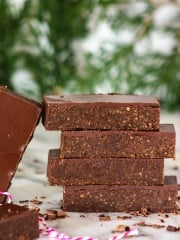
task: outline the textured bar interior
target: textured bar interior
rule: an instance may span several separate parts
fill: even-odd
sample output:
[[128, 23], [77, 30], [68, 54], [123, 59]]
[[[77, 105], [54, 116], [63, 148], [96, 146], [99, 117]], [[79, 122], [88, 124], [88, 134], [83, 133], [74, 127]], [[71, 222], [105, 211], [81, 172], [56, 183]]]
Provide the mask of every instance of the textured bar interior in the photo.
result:
[[102, 131], [98, 130], [86, 131], [62, 131], [61, 138], [60, 154], [60, 158], [96, 158], [94, 157], [103, 158], [111, 157], [114, 158], [171, 158], [175, 159], [175, 130], [173, 124], [162, 124], [160, 127], [160, 131], [155, 132], [147, 131], [132, 131], [112, 130]]
[[170, 176], [165, 178], [165, 184], [161, 186], [148, 186], [126, 185], [115, 185], [111, 186], [103, 185], [95, 185], [73, 186], [65, 186], [63, 194], [63, 210], [67, 211], [88, 212], [111, 212], [134, 211], [139, 211], [143, 208], [149, 209], [150, 211], [155, 212], [163, 211], [166, 212], [173, 212], [177, 210], [178, 206], [178, 188], [177, 184], [176, 177]]
[[110, 94], [99, 94], [95, 95], [74, 95], [52, 96], [44, 96], [44, 108], [43, 121], [44, 125], [47, 130], [77, 130], [81, 129], [85, 130], [90, 129], [110, 129], [133, 130], [137, 131], [138, 130], [159, 130], [160, 110], [159, 103], [155, 97], [149, 96], [128, 95]]
[[121, 158], [94, 158], [90, 159], [86, 158], [70, 159], [63, 159], [59, 158], [59, 149], [49, 150], [49, 155], [47, 172], [48, 180], [51, 185], [76, 185], [99, 184], [103, 184], [112, 185], [116, 184], [127, 185], [162, 185], [164, 181], [164, 159], [143, 159]]

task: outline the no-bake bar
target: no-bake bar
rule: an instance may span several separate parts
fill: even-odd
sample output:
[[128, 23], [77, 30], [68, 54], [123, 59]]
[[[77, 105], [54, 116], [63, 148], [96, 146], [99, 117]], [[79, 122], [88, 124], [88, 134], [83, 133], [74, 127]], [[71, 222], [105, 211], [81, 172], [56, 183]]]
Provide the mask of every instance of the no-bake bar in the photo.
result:
[[164, 177], [163, 173], [164, 169], [164, 159], [143, 159], [121, 158], [81, 158], [63, 159], [59, 158], [59, 149], [49, 150], [49, 156], [47, 172], [48, 180], [51, 185], [78, 185], [97, 184], [112, 185], [117, 184], [126, 185], [162, 185], [164, 181]]
[[[41, 112], [41, 105], [29, 99], [23, 97], [19, 95], [12, 92], [5, 87], [0, 85], [0, 191], [7, 191], [8, 188], [11, 182], [11, 180], [17, 168], [19, 162], [25, 150], [27, 145], [31, 139], [35, 128], [39, 120]], [[0, 197], [0, 202], [2, 201], [2, 197]]]
[[102, 131], [98, 130], [86, 131], [62, 131], [61, 138], [60, 154], [60, 158], [96, 158], [94, 157], [103, 158], [110, 158], [108, 157], [117, 158], [169, 158], [175, 158], [175, 130], [173, 124], [162, 124], [160, 127], [160, 131], [134, 131], [112, 130], [106, 130]]
[[159, 130], [160, 109], [158, 100], [152, 96], [125, 95], [115, 94], [105, 94], [89, 95], [83, 94], [85, 95], [68, 95], [56, 96], [58, 95], [44, 97], [44, 108], [43, 121], [44, 125], [47, 130], [77, 130], [81, 129], [85, 130], [90, 129], [110, 129], [133, 130], [137, 131], [138, 130], [154, 130], [152, 131]]
[[73, 186], [64, 186], [63, 195], [63, 211], [90, 212], [111, 212], [134, 211], [139, 211], [143, 208], [147, 209], [152, 212], [173, 212], [177, 210], [178, 206], [178, 189], [176, 177], [170, 176], [165, 178], [165, 184], [161, 186], [149, 186], [127, 185], [114, 185], [110, 186], [104, 185], [95, 185]]
[[33, 239], [38, 238], [39, 234], [38, 212], [30, 210], [26, 207], [13, 204], [4, 204], [0, 206], [0, 239], [3, 240], [29, 240]]

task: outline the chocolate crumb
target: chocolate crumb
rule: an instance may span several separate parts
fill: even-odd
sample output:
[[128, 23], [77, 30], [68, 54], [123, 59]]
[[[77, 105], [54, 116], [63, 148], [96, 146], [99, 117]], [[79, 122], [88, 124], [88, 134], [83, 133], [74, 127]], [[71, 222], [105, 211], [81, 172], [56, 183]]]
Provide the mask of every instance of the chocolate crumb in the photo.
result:
[[57, 218], [63, 218], [67, 217], [67, 216], [66, 212], [61, 211], [57, 210]]
[[39, 205], [42, 204], [42, 201], [41, 201], [37, 199], [34, 199], [30, 200], [31, 203]]
[[35, 163], [39, 163], [40, 162], [39, 159], [33, 159], [34, 164]]
[[67, 217], [67, 214], [65, 212], [57, 210], [51, 209], [47, 209], [47, 211], [46, 215], [49, 215], [47, 216], [49, 220], [50, 218], [52, 220], [58, 218], [63, 218]]
[[28, 204], [29, 202], [29, 200], [20, 200], [19, 203], [22, 204]]
[[178, 228], [174, 226], [168, 225], [166, 229], [167, 231], [174, 232], [178, 231]]
[[39, 197], [42, 199], [46, 199], [48, 197], [44, 196]]
[[173, 169], [174, 170], [178, 170], [178, 166], [174, 166]]
[[166, 227], [164, 225], [154, 224], [148, 224], [144, 222], [146, 221], [141, 221], [143, 222], [140, 222], [133, 225], [141, 226], [150, 227], [158, 229], [161, 228]]
[[55, 220], [57, 217], [56, 213], [52, 212], [47, 212], [48, 221], [49, 220]]
[[46, 213], [51, 213], [57, 215], [57, 210], [49, 209], [45, 210], [48, 212]]
[[132, 216], [117, 216], [117, 219], [121, 220], [132, 219]]
[[130, 231], [130, 227], [128, 226], [126, 226], [125, 229], [125, 231]]
[[169, 218], [169, 215], [167, 214], [164, 215], [166, 216], [164, 217]]
[[85, 218], [85, 215], [80, 215], [81, 218]]
[[160, 222], [164, 223], [165, 222], [164, 219], [160, 219]]
[[102, 214], [100, 215], [99, 216], [99, 220], [102, 221], [110, 221], [111, 219], [111, 217], [107, 215], [103, 214]]
[[164, 225], [154, 224], [147, 224], [147, 226], [158, 229], [161, 228], [166, 227]]
[[113, 233], [123, 232], [128, 230], [124, 230], [128, 227], [130, 229], [128, 226], [124, 225], [118, 225], [115, 230], [110, 231]]
[[141, 222], [134, 224], [135, 227], [135, 225], [140, 226], [146, 226], [146, 225], [145, 221], [141, 221]]
[[46, 220], [48, 220], [48, 214], [43, 214], [43, 218]]

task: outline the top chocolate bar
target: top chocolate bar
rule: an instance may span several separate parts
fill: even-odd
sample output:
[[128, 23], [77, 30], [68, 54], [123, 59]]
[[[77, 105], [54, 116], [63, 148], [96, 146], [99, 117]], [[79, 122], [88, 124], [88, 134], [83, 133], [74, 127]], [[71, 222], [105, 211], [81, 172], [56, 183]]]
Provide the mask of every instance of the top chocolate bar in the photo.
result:
[[44, 105], [43, 124], [47, 130], [87, 130], [100, 129], [104, 130], [109, 129], [129, 130], [140, 131], [158, 131], [160, 126], [159, 124], [160, 120], [160, 105], [158, 101], [155, 97], [151, 96], [130, 95], [112, 94], [105, 94], [89, 95], [83, 94], [85, 95], [65, 95], [57, 96], [59, 95], [45, 96], [44, 99]]
[[[39, 120], [41, 113], [41, 105], [37, 103], [32, 100], [26, 98], [12, 92], [5, 87], [0, 85], [0, 191], [7, 191], [8, 187], [10, 186], [11, 180], [17, 168], [19, 162], [27, 146], [33, 135], [34, 130]], [[0, 197], [0, 204], [2, 200], [2, 197]]]

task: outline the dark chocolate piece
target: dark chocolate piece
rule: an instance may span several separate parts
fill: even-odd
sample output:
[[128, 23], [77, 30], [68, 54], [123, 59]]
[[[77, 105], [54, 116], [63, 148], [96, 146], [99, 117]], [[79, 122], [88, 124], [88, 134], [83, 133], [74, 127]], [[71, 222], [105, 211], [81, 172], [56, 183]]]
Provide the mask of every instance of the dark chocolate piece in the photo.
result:
[[43, 121], [44, 125], [47, 130], [58, 130], [101, 129], [110, 129], [133, 130], [159, 130], [160, 110], [159, 103], [155, 97], [149, 96], [128, 95], [112, 94], [99, 94], [95, 95], [72, 95], [56, 96], [58, 95], [44, 97], [44, 112]]
[[[39, 120], [41, 111], [41, 105], [33, 101], [16, 94], [12, 92], [5, 87], [0, 85], [0, 191], [7, 191], [8, 187], [10, 186], [11, 180], [17, 168], [19, 162], [28, 144], [32, 137], [35, 128]], [[1, 196], [0, 203], [2, 200]]]
[[164, 177], [163, 173], [164, 169], [164, 159], [143, 159], [121, 158], [94, 158], [90, 159], [86, 158], [70, 159], [63, 159], [59, 158], [59, 149], [49, 150], [49, 158], [47, 172], [49, 183], [52, 185], [78, 185], [97, 184], [112, 185], [117, 184], [126, 185], [162, 185], [164, 181]]
[[127, 185], [114, 185], [110, 186], [104, 185], [95, 185], [73, 186], [65, 186], [63, 193], [63, 211], [89, 212], [111, 212], [134, 211], [139, 211], [143, 208], [150, 209], [151, 212], [175, 212], [178, 208], [178, 190], [176, 177], [170, 176], [165, 178], [165, 185], [159, 186], [149, 186]]
[[132, 131], [112, 130], [102, 131], [98, 130], [86, 131], [62, 131], [61, 138], [60, 154], [60, 158], [96, 158], [94, 157], [103, 158], [107, 158], [111, 157], [116, 158], [120, 157], [121, 158], [175, 158], [175, 132], [173, 124], [162, 124], [159, 132], [141, 131]]
[[36, 211], [32, 211], [27, 208], [23, 206], [19, 206], [14, 204], [4, 204], [0, 206], [0, 239], [3, 240], [11, 240], [30, 239], [28, 240], [34, 239], [39, 237], [39, 231], [38, 212]]

